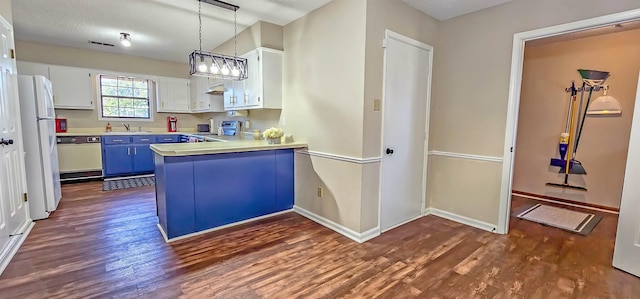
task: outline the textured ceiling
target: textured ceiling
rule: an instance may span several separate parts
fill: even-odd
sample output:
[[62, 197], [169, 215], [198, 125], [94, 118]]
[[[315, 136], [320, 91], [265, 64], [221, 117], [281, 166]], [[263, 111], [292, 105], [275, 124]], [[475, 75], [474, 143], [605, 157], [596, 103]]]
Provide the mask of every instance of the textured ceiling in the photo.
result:
[[515, 0], [402, 0], [402, 1], [441, 21], [487, 8], [510, 2]]
[[[16, 39], [78, 48], [89, 49], [172, 61], [187, 62], [187, 55], [198, 47], [198, 1], [193, 0], [20, 0], [12, 1], [13, 19]], [[260, 20], [284, 26], [332, 0], [232, 0], [227, 2], [240, 6], [238, 13], [238, 32]], [[202, 49], [207, 50], [213, 49], [233, 36], [233, 11], [202, 3]], [[119, 45], [119, 32], [126, 32], [131, 34], [133, 46], [125, 49]], [[89, 44], [89, 40], [113, 44], [117, 47], [108, 47]]]

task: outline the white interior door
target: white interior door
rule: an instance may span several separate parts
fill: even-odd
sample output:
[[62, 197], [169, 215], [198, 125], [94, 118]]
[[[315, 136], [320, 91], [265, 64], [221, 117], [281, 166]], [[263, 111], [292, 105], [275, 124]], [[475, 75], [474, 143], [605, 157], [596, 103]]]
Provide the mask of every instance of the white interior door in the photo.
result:
[[431, 47], [389, 31], [387, 31], [385, 55], [383, 138], [380, 226], [382, 232], [386, 231], [421, 216], [424, 203], [427, 135], [428, 130], [427, 126], [430, 85], [431, 55], [432, 51]]
[[10, 51], [13, 46], [13, 33], [10, 26], [0, 18], [0, 56], [0, 187], [0, 248], [9, 242], [9, 236], [21, 232], [27, 221], [27, 209], [26, 204], [23, 200], [26, 184], [22, 144], [21, 124], [19, 106], [17, 77], [14, 71], [15, 67]]
[[640, 277], [640, 185], [637, 183], [640, 179], [640, 81], [639, 81], [637, 90], [630, 139], [620, 210], [614, 254], [613, 265], [615, 267]]

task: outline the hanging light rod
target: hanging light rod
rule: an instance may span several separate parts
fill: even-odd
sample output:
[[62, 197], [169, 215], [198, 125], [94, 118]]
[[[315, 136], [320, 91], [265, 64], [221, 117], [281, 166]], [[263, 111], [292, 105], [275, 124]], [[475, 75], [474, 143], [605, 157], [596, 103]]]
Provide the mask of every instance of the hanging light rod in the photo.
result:
[[228, 10], [237, 11], [240, 7], [226, 2], [215, 0], [198, 0], [198, 1], [223, 8]]

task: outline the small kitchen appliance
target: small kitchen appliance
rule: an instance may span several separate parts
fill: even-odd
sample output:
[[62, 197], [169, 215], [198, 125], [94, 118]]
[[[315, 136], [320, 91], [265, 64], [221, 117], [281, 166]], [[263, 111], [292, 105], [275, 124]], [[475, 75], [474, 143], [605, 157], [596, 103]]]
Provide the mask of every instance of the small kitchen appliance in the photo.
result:
[[240, 135], [241, 127], [241, 122], [239, 121], [222, 121], [221, 127], [223, 132], [224, 137], [225, 136], [238, 136]]
[[209, 133], [210, 131], [210, 125], [208, 124], [197, 124], [197, 132], [202, 133]]
[[62, 117], [58, 117], [56, 118], [55, 119], [56, 133], [63, 133], [67, 132], [67, 119]]
[[167, 124], [168, 132], [177, 132], [177, 117], [173, 116], [169, 116], [168, 118], [167, 116]]

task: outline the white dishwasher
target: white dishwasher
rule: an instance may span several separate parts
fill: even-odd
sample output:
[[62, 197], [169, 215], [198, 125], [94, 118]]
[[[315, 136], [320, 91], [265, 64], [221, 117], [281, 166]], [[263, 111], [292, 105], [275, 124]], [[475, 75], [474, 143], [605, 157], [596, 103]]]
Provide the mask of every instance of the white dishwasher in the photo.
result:
[[68, 181], [89, 179], [102, 178], [103, 174], [102, 167], [101, 136], [58, 136], [57, 139], [60, 174], [61, 181]]

